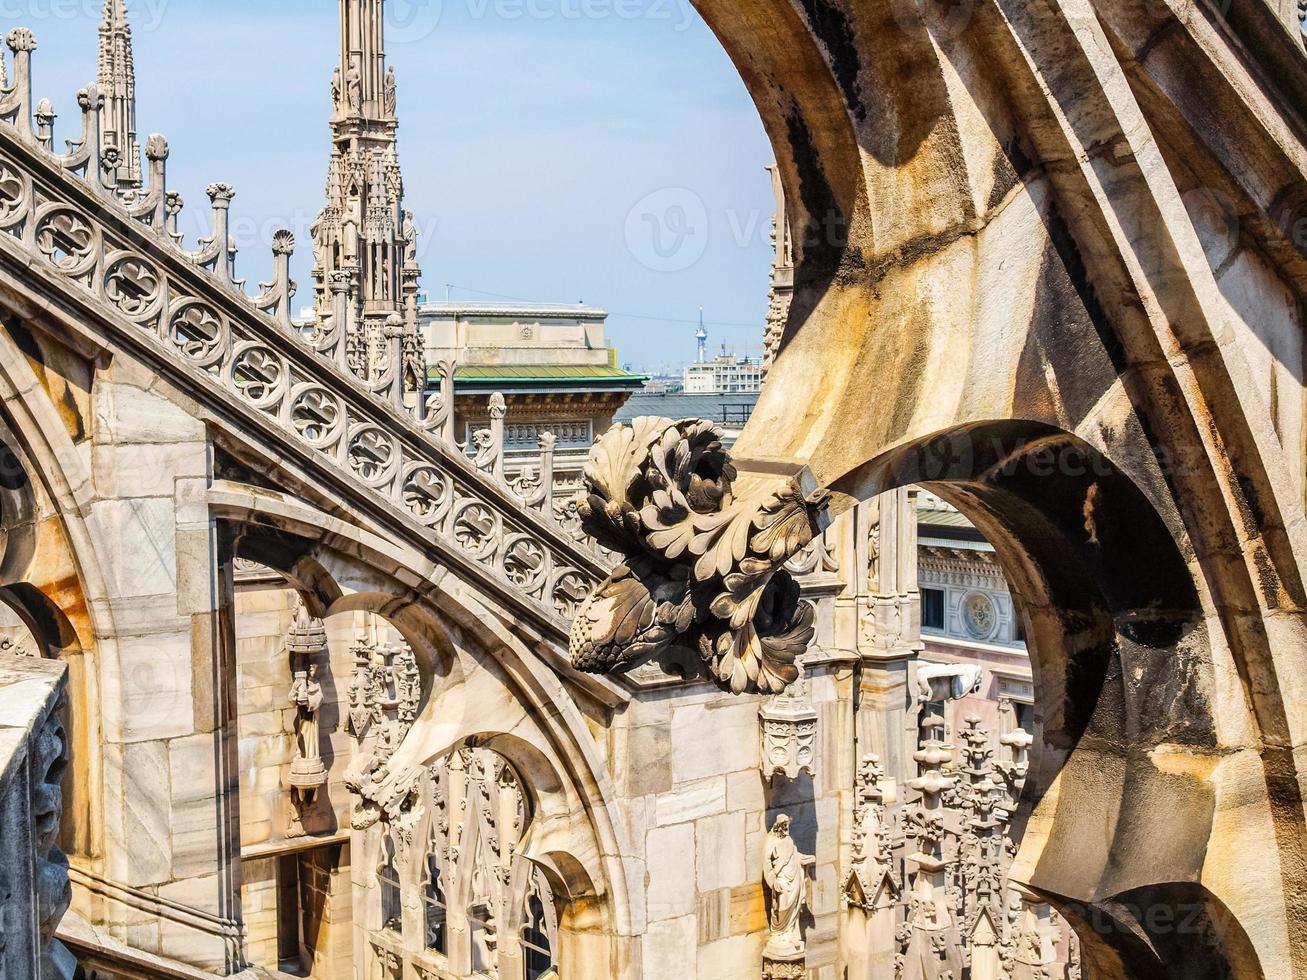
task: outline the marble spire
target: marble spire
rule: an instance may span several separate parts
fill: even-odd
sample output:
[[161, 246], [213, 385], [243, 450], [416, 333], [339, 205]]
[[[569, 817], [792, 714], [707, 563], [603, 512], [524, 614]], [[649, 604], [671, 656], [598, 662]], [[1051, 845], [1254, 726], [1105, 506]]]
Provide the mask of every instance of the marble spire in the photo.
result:
[[117, 150], [116, 184], [120, 191], [138, 190], [142, 185], [141, 154], [137, 139], [134, 60], [131, 28], [127, 18], [126, 0], [105, 0], [103, 17], [99, 30], [98, 85], [105, 98], [102, 114], [103, 142], [105, 150]]
[[349, 281], [344, 325], [352, 367], [365, 381], [377, 382], [391, 374], [398, 334], [406, 389], [413, 393], [425, 379], [417, 333], [416, 297], [419, 271], [416, 259], [417, 238], [411, 214], [402, 208], [403, 183], [397, 151], [396, 84], [394, 70], [386, 65], [384, 34], [383, 0], [340, 0], [340, 60], [332, 75], [332, 156], [329, 166], [326, 204], [313, 227], [317, 308], [320, 319], [333, 315], [331, 282]]

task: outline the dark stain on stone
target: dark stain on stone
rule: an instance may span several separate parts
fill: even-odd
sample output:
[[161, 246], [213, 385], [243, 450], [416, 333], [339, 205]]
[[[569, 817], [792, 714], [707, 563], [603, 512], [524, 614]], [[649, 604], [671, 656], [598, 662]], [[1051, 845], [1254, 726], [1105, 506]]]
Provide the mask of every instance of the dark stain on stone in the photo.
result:
[[1239, 473], [1237, 477], [1237, 482], [1240, 489], [1240, 513], [1245, 525], [1245, 531], [1251, 537], [1259, 537], [1263, 532], [1266, 522], [1266, 516], [1260, 504], [1259, 496], [1255, 486], [1249, 477], [1245, 474]]
[[800, 0], [810, 26], [827, 49], [831, 72], [844, 95], [846, 103], [854, 117], [859, 121], [865, 120], [867, 112], [859, 90], [860, 59], [852, 28], [845, 12], [829, 0]]
[[1115, 364], [1102, 350], [1101, 331], [1096, 329], [1056, 249], [1050, 246], [1045, 250], [1036, 284], [1029, 333], [1017, 367], [1016, 390], [1025, 407], [1025, 413], [1050, 419], [1087, 417], [1102, 397], [1116, 382]]
[[32, 332], [16, 320], [10, 320], [5, 324], [8, 331], [22, 353], [36, 364], [44, 367], [46, 363], [44, 353]]
[[1014, 138], [1005, 142], [1002, 147], [1003, 153], [996, 156], [993, 167], [991, 191], [986, 207], [986, 212], [992, 212], [1031, 169], [1031, 162], [1018, 140]]
[[1123, 374], [1129, 365], [1125, 350], [1090, 281], [1083, 257], [1076, 241], [1055, 202], [1050, 202], [1044, 221], [1051, 241], [1060, 258], [1070, 282], [1078, 295], [1099, 338], [1117, 374]]
[[1281, 604], [1281, 584], [1280, 579], [1270, 558], [1265, 549], [1259, 545], [1254, 548], [1253, 561], [1258, 579], [1258, 585], [1264, 600], [1270, 608], [1278, 608]]
[[[799, 178], [799, 195], [802, 206], [804, 224], [793, 229], [800, 246], [802, 261], [796, 266], [796, 300], [799, 285], [812, 285], [815, 279], [825, 286], [839, 270], [847, 243], [850, 220], [838, 203], [821, 164], [820, 157], [802, 115], [795, 108], [787, 116], [788, 139]], [[800, 323], [802, 318], [791, 318]]]
[[[1139, 488], [1097, 450], [1073, 436], [1048, 425], [1013, 421], [970, 427], [926, 443], [898, 464], [905, 482], [948, 483], [997, 521], [1037, 571], [1050, 608], [1056, 611], [1062, 637], [1063, 702], [1052, 710], [1061, 716], [1060, 730], [1051, 733], [1065, 744], [1074, 744], [1093, 724], [1097, 738], [1101, 733], [1097, 721], [1111, 676], [1120, 677], [1129, 728], [1183, 744], [1209, 745], [1214, 729], [1207, 705], [1210, 670], [1201, 607], [1187, 564], [1165, 522]], [[1104, 737], [1119, 738], [1124, 733], [1119, 717]], [[1092, 499], [1093, 522], [1086, 522], [1086, 501]]]

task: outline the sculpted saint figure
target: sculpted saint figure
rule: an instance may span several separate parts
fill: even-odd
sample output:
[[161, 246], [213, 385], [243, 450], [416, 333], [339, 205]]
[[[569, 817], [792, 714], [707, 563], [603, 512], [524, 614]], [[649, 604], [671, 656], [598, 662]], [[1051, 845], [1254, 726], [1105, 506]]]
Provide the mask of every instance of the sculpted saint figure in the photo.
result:
[[351, 64], [346, 72], [345, 79], [349, 110], [353, 113], [359, 113], [362, 109], [361, 74], [356, 64]]
[[300, 759], [315, 760], [320, 757], [318, 733], [318, 713], [323, 701], [323, 695], [320, 683], [316, 681], [317, 665], [311, 663], [306, 671], [296, 671], [290, 694], [290, 701], [298, 706], [296, 729]]
[[390, 118], [395, 117], [397, 102], [396, 96], [397, 88], [395, 71], [393, 67], [388, 67], [384, 78], [383, 97], [385, 115]]
[[778, 816], [766, 840], [763, 869], [764, 880], [771, 894], [771, 907], [769, 925], [771, 934], [764, 955], [778, 959], [792, 959], [801, 957], [806, 949], [800, 930], [800, 919], [805, 900], [806, 866], [814, 862], [814, 858], [800, 854], [790, 834], [790, 818], [783, 814]]

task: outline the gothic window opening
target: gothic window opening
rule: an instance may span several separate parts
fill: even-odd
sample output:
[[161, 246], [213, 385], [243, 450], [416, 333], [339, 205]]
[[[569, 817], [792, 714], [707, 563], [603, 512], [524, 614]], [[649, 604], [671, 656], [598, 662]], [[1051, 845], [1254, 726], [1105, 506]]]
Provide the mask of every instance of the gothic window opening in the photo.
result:
[[380, 929], [372, 938], [373, 947], [391, 948], [400, 929], [400, 909], [404, 902], [422, 909], [421, 945], [409, 953], [421, 975], [512, 980], [544, 980], [557, 974], [558, 912], [550, 886], [538, 867], [520, 851], [532, 819], [532, 800], [517, 770], [501, 755], [483, 748], [462, 748], [429, 766], [422, 775], [407, 822], [392, 823], [392, 815], [383, 815], [378, 871], [381, 911]]
[[448, 938], [447, 933], [448, 921], [446, 896], [443, 885], [439, 857], [432, 851], [426, 857], [427, 877], [424, 887], [425, 939], [425, 948], [444, 954], [448, 954]]
[[532, 887], [526, 897], [524, 916], [520, 939], [522, 948], [524, 971], [526, 980], [539, 980], [555, 968], [551, 936], [556, 934], [556, 923], [552, 897], [539, 870], [532, 870]]
[[381, 917], [381, 927], [399, 932], [402, 928], [402, 903], [400, 879], [396, 862], [396, 851], [394, 841], [390, 836], [386, 836], [382, 843], [382, 862], [378, 870], [378, 880], [380, 891]]

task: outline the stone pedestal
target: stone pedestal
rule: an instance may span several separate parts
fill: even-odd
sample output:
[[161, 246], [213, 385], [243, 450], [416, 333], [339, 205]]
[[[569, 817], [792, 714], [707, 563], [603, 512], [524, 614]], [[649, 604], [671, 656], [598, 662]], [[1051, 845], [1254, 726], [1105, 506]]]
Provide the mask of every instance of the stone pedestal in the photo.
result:
[[818, 713], [804, 696], [783, 695], [774, 698], [764, 704], [760, 710], [760, 723], [762, 740], [761, 755], [763, 775], [770, 783], [778, 773], [791, 780], [797, 779], [802, 772], [815, 777], [815, 747], [818, 723]]
[[762, 980], [802, 980], [806, 973], [806, 959], [804, 953], [794, 954], [787, 958], [783, 954], [775, 956], [764, 950]]

